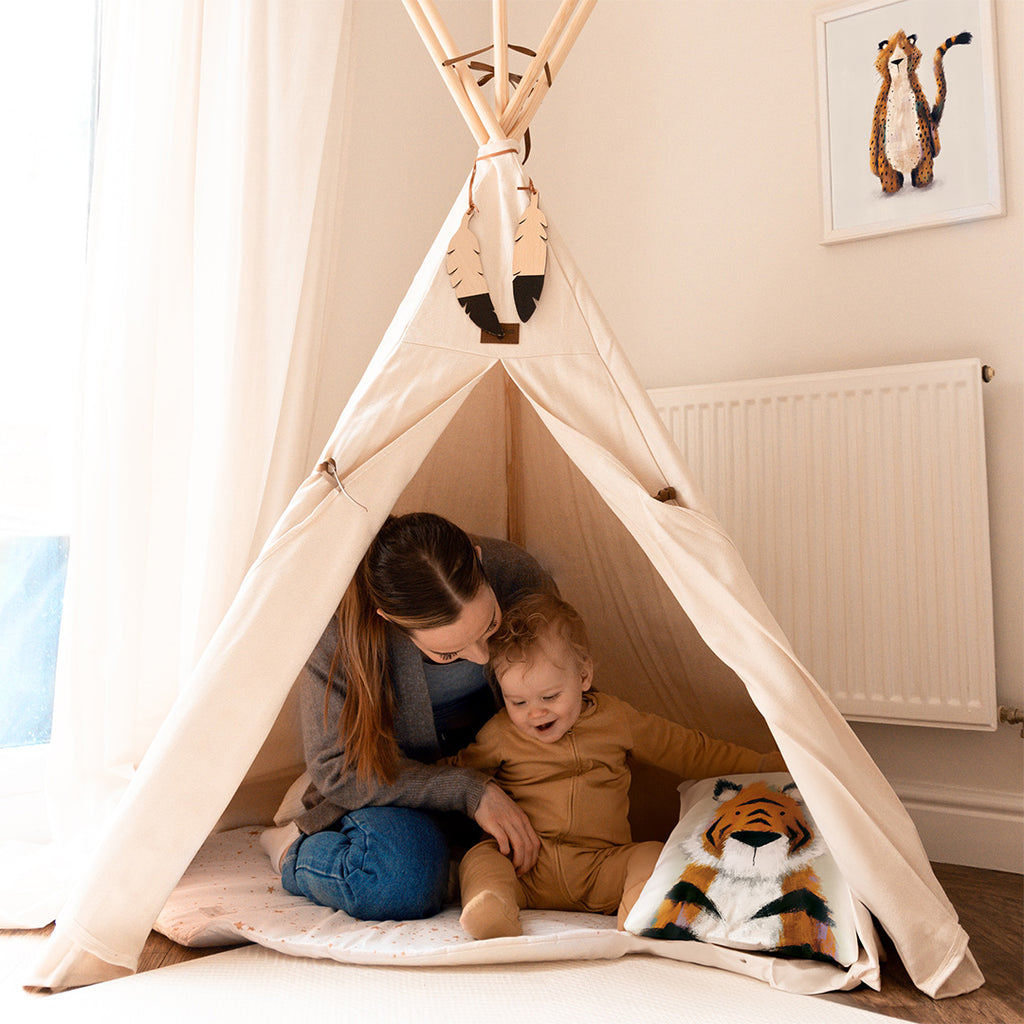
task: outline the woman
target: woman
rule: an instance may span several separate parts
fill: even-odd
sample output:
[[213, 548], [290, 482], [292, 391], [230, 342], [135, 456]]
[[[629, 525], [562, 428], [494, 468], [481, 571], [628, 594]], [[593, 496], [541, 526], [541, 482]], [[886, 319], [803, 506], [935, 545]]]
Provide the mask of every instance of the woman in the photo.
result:
[[496, 695], [484, 672], [488, 659], [487, 639], [500, 625], [502, 610], [529, 593], [556, 589], [551, 577], [523, 550], [508, 542], [484, 538], [473, 540], [446, 519], [426, 512], [388, 518], [358, 567], [338, 609], [305, 666], [301, 680], [302, 727], [307, 766], [312, 782], [303, 799], [305, 810], [292, 825], [265, 832], [263, 842], [288, 891], [365, 920], [421, 918], [438, 913], [446, 897], [449, 873], [449, 844], [457, 811], [491, 834], [521, 873], [533, 867], [540, 844], [526, 816], [498, 786], [476, 771], [432, 763], [466, 745], [496, 709]]

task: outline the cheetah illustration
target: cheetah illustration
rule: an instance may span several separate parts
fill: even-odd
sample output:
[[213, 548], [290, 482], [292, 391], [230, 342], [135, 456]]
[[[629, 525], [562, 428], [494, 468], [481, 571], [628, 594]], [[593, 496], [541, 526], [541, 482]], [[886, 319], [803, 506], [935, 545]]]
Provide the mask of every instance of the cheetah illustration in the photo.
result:
[[935, 106], [930, 108], [917, 74], [922, 52], [916, 45], [916, 35], [907, 36], [901, 28], [887, 40], [881, 41], [875, 65], [882, 79], [881, 89], [875, 104], [870, 143], [870, 169], [880, 180], [884, 193], [898, 193], [908, 175], [914, 187], [921, 188], [931, 184], [934, 176], [934, 160], [940, 149], [938, 130], [946, 99], [946, 85], [943, 63], [944, 54], [951, 46], [969, 44], [973, 38], [970, 32], [964, 32], [949, 38], [936, 50], [933, 62], [937, 90]]

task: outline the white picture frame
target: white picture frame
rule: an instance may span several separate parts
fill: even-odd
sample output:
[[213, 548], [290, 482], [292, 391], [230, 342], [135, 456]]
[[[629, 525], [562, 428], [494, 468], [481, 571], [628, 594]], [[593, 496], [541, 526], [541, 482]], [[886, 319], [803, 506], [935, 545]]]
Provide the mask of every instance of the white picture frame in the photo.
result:
[[[817, 14], [822, 221], [822, 245], [903, 231], [1004, 215], [1005, 208], [997, 82], [993, 0], [866, 0]], [[948, 93], [939, 124], [939, 152], [934, 159], [934, 179], [927, 186], [917, 187], [908, 179], [897, 191], [887, 194], [871, 168], [869, 152], [876, 101], [883, 83], [875, 64], [882, 42], [900, 30], [915, 37], [922, 54], [917, 74], [929, 105], [934, 105], [938, 89], [931, 63], [938, 47], [964, 31], [972, 33], [970, 44], [949, 46], [943, 60]]]

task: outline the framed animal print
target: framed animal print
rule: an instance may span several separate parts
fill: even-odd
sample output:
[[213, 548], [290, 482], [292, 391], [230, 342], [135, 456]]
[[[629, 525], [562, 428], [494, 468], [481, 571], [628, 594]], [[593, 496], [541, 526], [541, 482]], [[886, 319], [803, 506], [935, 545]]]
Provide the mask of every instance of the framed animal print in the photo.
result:
[[996, 72], [993, 0], [868, 0], [818, 14], [819, 100], [824, 244], [1005, 214]]

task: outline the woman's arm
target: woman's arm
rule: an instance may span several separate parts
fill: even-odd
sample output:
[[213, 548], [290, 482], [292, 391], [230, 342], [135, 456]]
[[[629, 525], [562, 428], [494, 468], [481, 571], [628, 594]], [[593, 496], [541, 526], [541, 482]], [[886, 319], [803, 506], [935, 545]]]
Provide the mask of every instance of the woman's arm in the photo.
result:
[[524, 874], [535, 866], [540, 851], [540, 840], [525, 813], [493, 780], [487, 784], [477, 810], [473, 817], [477, 824], [495, 839], [502, 854], [510, 857], [518, 875]]
[[322, 714], [318, 720], [310, 722], [310, 733], [303, 732], [307, 743], [307, 766], [318, 793], [337, 810], [337, 816], [359, 807], [387, 805], [405, 806], [461, 812], [474, 819], [481, 828], [495, 839], [502, 853], [509, 856], [519, 875], [535, 866], [541, 843], [524, 811], [497, 785], [478, 770], [449, 763], [427, 764], [405, 757], [400, 760], [395, 780], [389, 784], [377, 779], [359, 779], [354, 771], [344, 767], [342, 752], [336, 736], [320, 724], [323, 720]]
[[337, 640], [336, 623], [333, 619], [307, 662], [300, 679], [300, 707], [304, 750], [307, 767], [319, 797], [333, 805], [338, 817], [351, 810], [366, 806], [396, 805], [458, 811], [473, 816], [480, 802], [487, 779], [481, 773], [465, 768], [427, 764], [407, 756], [400, 757], [395, 781], [387, 783], [377, 778], [359, 779], [355, 770], [345, 765], [344, 750], [339, 732], [339, 723], [346, 692], [345, 679], [338, 668], [331, 674], [331, 665]]
[[[535, 866], [540, 850], [540, 841], [526, 813], [493, 779], [485, 788], [482, 799], [473, 817], [479, 826], [495, 839], [502, 854], [509, 856], [519, 876]], [[453, 756], [445, 759], [443, 763], [481, 772], [490, 777], [496, 774], [503, 761], [501, 749], [502, 730], [497, 724], [500, 718], [492, 718], [481, 730], [474, 742]]]
[[427, 764], [407, 757], [400, 758], [395, 779], [389, 783], [373, 776], [360, 779], [354, 769], [344, 767], [342, 753], [334, 743], [307, 753], [307, 766], [312, 780], [321, 797], [347, 812], [361, 807], [391, 805], [423, 808], [442, 811], [458, 811], [472, 817], [480, 803], [488, 779], [476, 771], [452, 766]]

